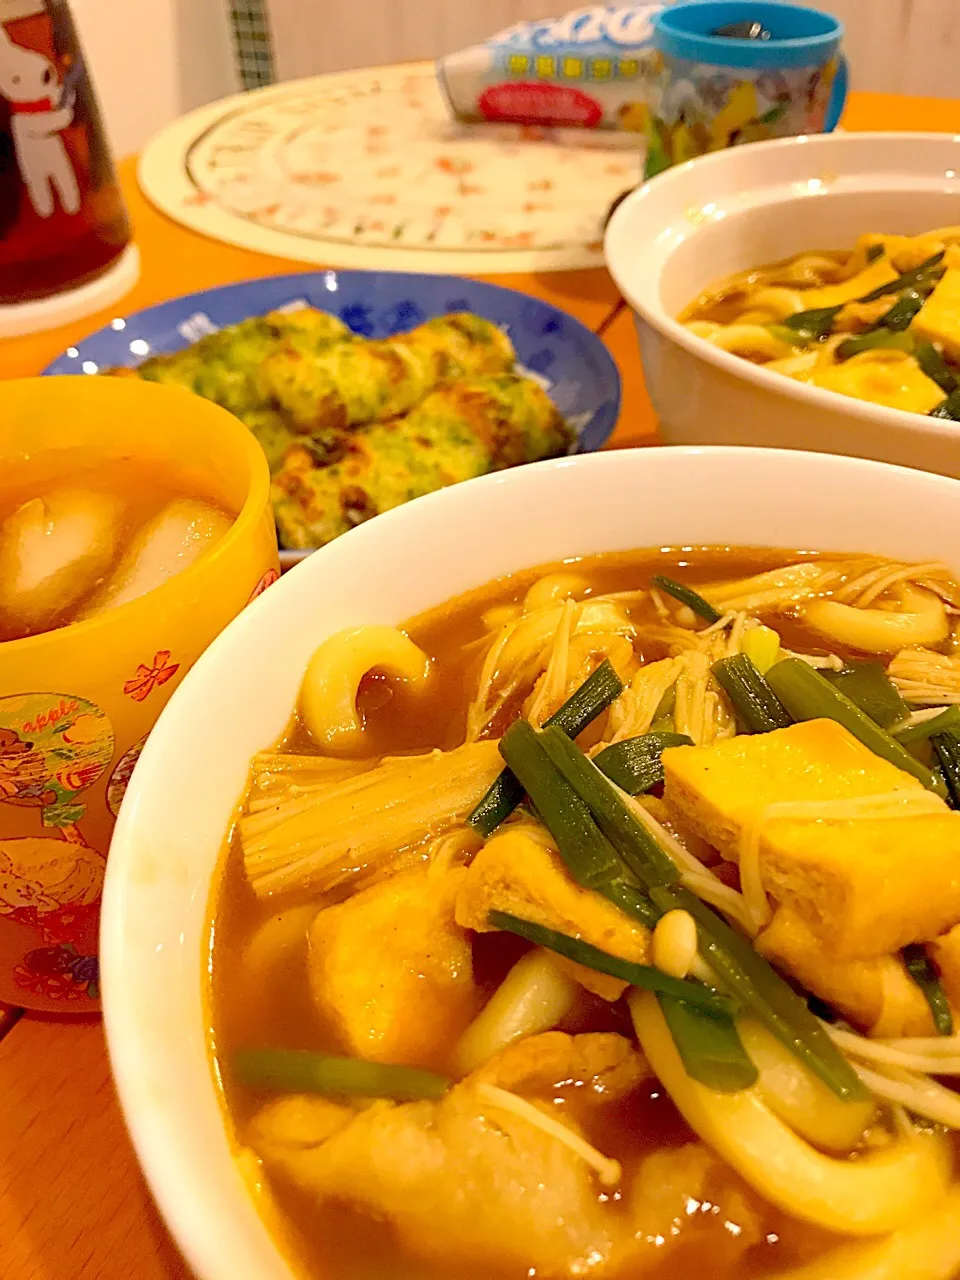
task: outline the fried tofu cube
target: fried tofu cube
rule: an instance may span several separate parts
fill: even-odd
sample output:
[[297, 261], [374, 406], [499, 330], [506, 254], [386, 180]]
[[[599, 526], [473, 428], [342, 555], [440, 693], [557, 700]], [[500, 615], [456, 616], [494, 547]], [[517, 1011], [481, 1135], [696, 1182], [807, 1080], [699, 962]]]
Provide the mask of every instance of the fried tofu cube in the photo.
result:
[[831, 956], [841, 960], [863, 959], [891, 953], [910, 943], [933, 939], [960, 920], [960, 814], [943, 806], [942, 813], [905, 813], [900, 816], [815, 821], [774, 818], [764, 825], [760, 839], [760, 862], [762, 882], [776, 900], [789, 904], [803, 917]]
[[[616, 1126], [623, 1114], [613, 1109], [625, 1089], [606, 1090], [612, 1076], [627, 1087], [643, 1076], [639, 1058], [627, 1040], [612, 1034], [558, 1037], [552, 1035], [545, 1053], [534, 1038], [505, 1051], [515, 1063], [493, 1061], [452, 1088], [440, 1101], [374, 1102], [318, 1144], [306, 1145], [270, 1115], [251, 1126], [251, 1141], [269, 1170], [319, 1202], [332, 1199], [392, 1227], [400, 1246], [447, 1277], [539, 1274], [566, 1280], [602, 1273], [623, 1243], [636, 1248], [623, 1216], [598, 1193], [595, 1172], [579, 1152], [529, 1119], [491, 1102], [478, 1088], [493, 1081], [510, 1092], [531, 1086], [530, 1106], [580, 1137], [581, 1131], [569, 1108], [556, 1108], [551, 1100], [560, 1082], [570, 1082], [588, 1104]], [[516, 1050], [534, 1061], [532, 1072], [516, 1065]], [[319, 1133], [328, 1121], [324, 1115], [310, 1119]], [[377, 1274], [395, 1274], [388, 1257]], [[276, 1139], [287, 1136], [285, 1148]]]
[[[556, 850], [517, 825], [492, 838], [476, 856], [465, 877], [456, 904], [456, 920], [462, 926], [481, 932], [490, 931], [489, 911], [505, 912], [578, 938], [619, 957], [639, 963], [647, 963], [650, 931], [633, 921], [596, 892], [579, 887], [566, 870]], [[564, 959], [561, 964], [584, 988], [611, 1002], [619, 998], [627, 984], [615, 978], [592, 971]]]
[[883, 285], [891, 283], [897, 278], [898, 272], [892, 264], [888, 256], [882, 255], [873, 262], [866, 265], [862, 271], [849, 279], [836, 284], [830, 284], [806, 290], [802, 294], [804, 309], [816, 309], [839, 305], [861, 298], [866, 294]]
[[788, 906], [782, 906], [776, 912], [769, 926], [755, 940], [756, 950], [850, 1020], [853, 1024], [875, 1036], [892, 1037], [933, 1034], [933, 1025], [929, 1007], [921, 990], [909, 976], [899, 954], [840, 964], [828, 953], [802, 918]]
[[906, 411], [927, 414], [944, 399], [944, 391], [923, 372], [914, 359], [898, 353], [880, 361], [873, 352], [865, 352], [846, 361], [814, 369], [804, 380], [816, 386], [847, 396]]
[[911, 329], [920, 337], [939, 344], [948, 358], [955, 361], [960, 360], [960, 268], [951, 266], [946, 271], [911, 324]]
[[440, 1060], [477, 1011], [479, 997], [473, 980], [471, 942], [454, 918], [454, 903], [466, 873], [459, 867], [437, 874], [424, 866], [397, 875], [319, 913], [309, 931], [308, 970], [312, 997], [322, 1017], [332, 1024], [350, 1053], [369, 1060], [419, 1065]]
[[746, 827], [768, 806], [785, 802], [841, 800], [900, 791], [922, 791], [922, 783], [871, 752], [843, 727], [832, 720], [814, 720], [764, 734], [739, 736], [702, 747], [676, 747], [663, 752], [665, 779], [664, 800], [667, 807], [728, 860], [738, 861], [740, 844]]
[[[813, 721], [767, 734], [730, 739], [709, 748], [677, 748], [664, 753], [666, 803], [726, 857], [738, 861], [752, 838], [757, 841], [763, 887], [780, 903], [789, 904], [805, 921], [832, 959], [864, 959], [888, 954], [909, 943], [932, 939], [960, 920], [960, 816], [924, 792], [919, 782], [869, 751], [833, 721]], [[893, 793], [922, 799], [925, 810], [884, 815], [832, 813], [817, 806]], [[809, 804], [809, 813], [777, 812], [781, 804]]]

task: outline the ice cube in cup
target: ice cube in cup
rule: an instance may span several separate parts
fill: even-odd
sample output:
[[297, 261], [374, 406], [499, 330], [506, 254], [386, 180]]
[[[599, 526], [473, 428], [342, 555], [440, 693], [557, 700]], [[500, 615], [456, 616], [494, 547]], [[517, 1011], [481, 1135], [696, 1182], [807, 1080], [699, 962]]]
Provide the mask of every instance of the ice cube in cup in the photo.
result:
[[194, 498], [178, 498], [168, 503], [138, 531], [116, 568], [85, 605], [80, 616], [86, 618], [140, 597], [192, 565], [228, 531], [232, 521], [222, 510], [211, 504]]
[[24, 502], [0, 523], [0, 623], [22, 635], [46, 630], [94, 587], [108, 569], [117, 552], [123, 516], [123, 505], [118, 496], [92, 490], [64, 487]]

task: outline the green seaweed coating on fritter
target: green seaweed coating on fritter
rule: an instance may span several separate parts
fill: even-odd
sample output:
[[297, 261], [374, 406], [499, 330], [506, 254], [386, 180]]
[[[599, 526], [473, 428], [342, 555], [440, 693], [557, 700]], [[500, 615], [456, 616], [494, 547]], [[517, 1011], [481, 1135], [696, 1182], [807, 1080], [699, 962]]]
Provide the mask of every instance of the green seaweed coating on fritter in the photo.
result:
[[393, 418], [407, 412], [434, 388], [443, 383], [465, 377], [508, 372], [514, 367], [515, 353], [507, 335], [496, 325], [470, 313], [456, 313], [431, 320], [411, 331], [384, 340], [337, 345], [316, 358], [290, 346], [264, 360], [258, 380], [262, 401], [278, 406], [296, 429], [308, 434], [318, 430], [339, 429]]
[[272, 353], [281, 349], [295, 350], [309, 357], [316, 356], [332, 345], [353, 340], [353, 334], [336, 316], [307, 307], [285, 312], [272, 312], [260, 317], [253, 317], [210, 334], [183, 351], [152, 357], [133, 370], [105, 370], [113, 376], [134, 375], [146, 380], [182, 386], [218, 404], [242, 418], [263, 408], [255, 377], [261, 365]]
[[572, 441], [572, 432], [541, 386], [511, 373], [442, 385], [405, 417], [344, 432], [332, 432], [324, 439], [322, 455], [312, 441], [289, 451], [273, 482], [272, 494], [281, 543], [290, 549], [321, 546], [376, 514], [446, 486], [507, 467], [564, 454]]

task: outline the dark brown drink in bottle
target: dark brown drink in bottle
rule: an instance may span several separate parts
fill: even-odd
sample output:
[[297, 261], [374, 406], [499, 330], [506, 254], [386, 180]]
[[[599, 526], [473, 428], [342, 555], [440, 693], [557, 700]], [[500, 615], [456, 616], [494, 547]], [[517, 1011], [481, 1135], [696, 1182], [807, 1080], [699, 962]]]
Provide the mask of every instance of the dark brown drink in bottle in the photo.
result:
[[66, 0], [0, 0], [0, 303], [12, 303], [43, 298], [86, 283], [104, 272], [121, 254], [132, 234], [106, 141], [103, 126]]

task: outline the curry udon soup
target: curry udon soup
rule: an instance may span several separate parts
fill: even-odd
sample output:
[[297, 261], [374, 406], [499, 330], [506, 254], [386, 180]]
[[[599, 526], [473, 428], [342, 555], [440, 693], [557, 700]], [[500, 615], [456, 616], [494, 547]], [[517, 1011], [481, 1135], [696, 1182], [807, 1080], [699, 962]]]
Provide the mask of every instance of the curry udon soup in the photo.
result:
[[945, 564], [897, 564], [877, 557], [719, 549], [600, 556], [502, 579], [397, 628], [363, 626], [325, 640], [306, 668], [297, 719], [281, 744], [256, 756], [214, 904], [211, 1005], [217, 1072], [244, 1167], [296, 1268], [310, 1276], [522, 1277], [774, 1277], [801, 1280], [945, 1280], [960, 1274], [960, 1189], [953, 1178], [960, 1043], [960, 655], [956, 652], [960, 587]]
[[709, 343], [798, 381], [889, 407], [960, 421], [960, 227], [948, 227], [911, 237], [870, 232], [860, 236], [851, 252], [807, 251], [788, 260], [743, 271], [709, 286], [679, 317], [688, 329]]
[[9, 466], [0, 480], [0, 641], [19, 639], [89, 618], [143, 595], [193, 564], [225, 534], [235, 518], [193, 490], [173, 465], [166, 468], [134, 458], [92, 460], [87, 449], [76, 456], [49, 453]]

